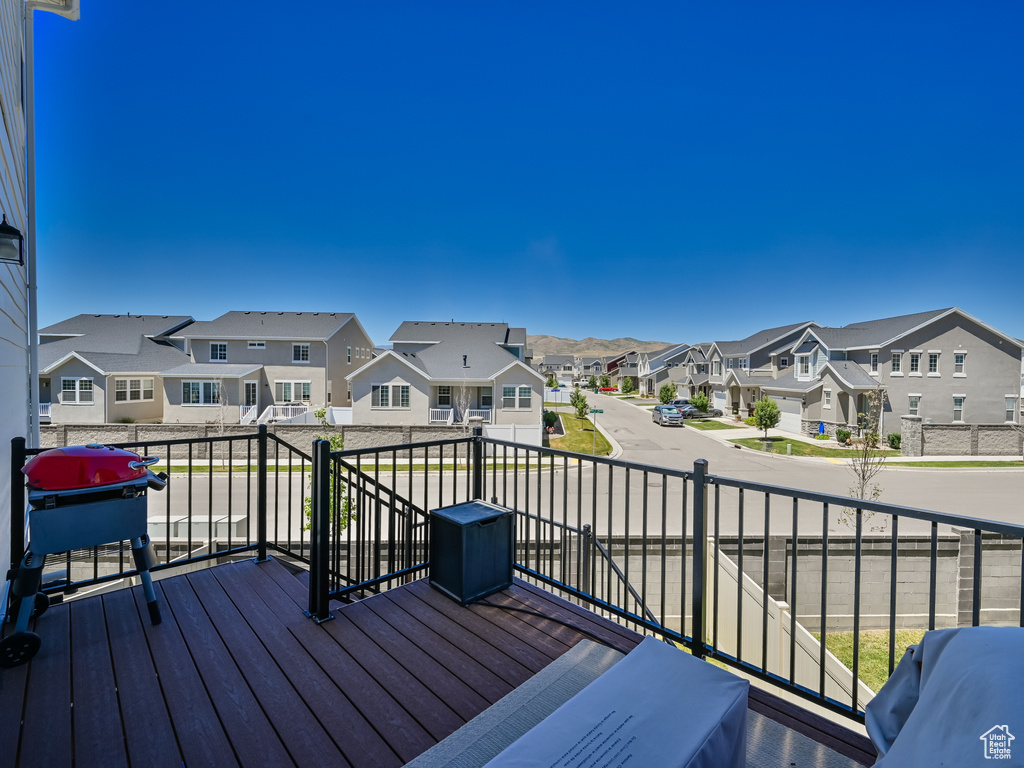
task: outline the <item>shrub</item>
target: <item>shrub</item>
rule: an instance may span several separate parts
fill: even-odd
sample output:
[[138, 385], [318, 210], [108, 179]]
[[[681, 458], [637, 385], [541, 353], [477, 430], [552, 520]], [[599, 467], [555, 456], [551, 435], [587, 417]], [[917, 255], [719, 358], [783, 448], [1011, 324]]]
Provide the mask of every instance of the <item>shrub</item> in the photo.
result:
[[622, 385], [622, 392], [628, 394], [634, 392], [634, 383], [633, 378], [628, 376], [624, 378]]
[[901, 450], [901, 433], [891, 433], [887, 435], [888, 444], [890, 448], [894, 450]]
[[757, 423], [753, 416], [750, 416], [743, 420], [745, 424], [749, 426], [756, 427]]
[[601, 388], [609, 388], [611, 380], [609, 375], [603, 374], [600, 378], [600, 384]]
[[815, 434], [815, 439], [820, 440], [829, 440], [831, 436], [827, 434], [817, 434], [816, 436]]
[[559, 419], [558, 414], [552, 411], [545, 411], [542, 416], [543, 422], [546, 427], [552, 427], [558, 423]]
[[588, 380], [587, 387], [593, 389], [598, 387], [598, 381], [595, 376], [591, 375]]
[[852, 434], [850, 430], [840, 429], [836, 429], [836, 438], [838, 443], [845, 445], [850, 439]]
[[709, 407], [709, 400], [706, 394], [702, 393], [699, 393], [691, 399], [690, 403], [699, 411], [703, 413], [707, 412]]
[[659, 399], [662, 404], [669, 404], [675, 396], [676, 391], [674, 386], [671, 384], [664, 384], [659, 391]]
[[547, 387], [552, 389], [558, 387], [558, 383], [553, 374], [550, 374], [546, 382]]

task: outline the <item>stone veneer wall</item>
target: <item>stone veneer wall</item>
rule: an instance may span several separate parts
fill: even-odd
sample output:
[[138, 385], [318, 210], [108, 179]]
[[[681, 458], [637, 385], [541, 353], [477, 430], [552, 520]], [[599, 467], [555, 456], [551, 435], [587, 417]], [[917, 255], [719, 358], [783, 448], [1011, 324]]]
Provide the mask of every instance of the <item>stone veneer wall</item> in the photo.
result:
[[1024, 454], [1024, 428], [1010, 424], [925, 424], [919, 416], [901, 416], [902, 437], [901, 442], [901, 454], [908, 457], [939, 456], [1017, 456]]

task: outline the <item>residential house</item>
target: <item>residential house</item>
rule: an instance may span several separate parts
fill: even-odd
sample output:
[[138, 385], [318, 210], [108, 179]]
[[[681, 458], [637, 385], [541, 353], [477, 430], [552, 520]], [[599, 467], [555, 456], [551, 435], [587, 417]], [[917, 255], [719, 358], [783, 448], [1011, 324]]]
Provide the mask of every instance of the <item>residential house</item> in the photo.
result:
[[81, 314], [39, 330], [39, 381], [41, 413], [56, 423], [75, 423], [158, 422], [164, 419], [163, 371], [188, 363], [188, 356], [168, 338], [193, 321], [190, 316], [132, 315], [97, 315]]
[[711, 342], [689, 346], [679, 366], [673, 374], [670, 381], [675, 384], [678, 397], [690, 399], [699, 394], [707, 396], [710, 403], [712, 398], [709, 380], [709, 365], [707, 354], [711, 346]]
[[711, 406], [726, 412], [745, 416], [753, 411], [754, 404], [760, 396], [760, 387], [775, 376], [777, 371], [773, 367], [773, 352], [795, 341], [807, 328], [816, 327], [817, 323], [805, 322], [761, 330], [739, 341], [717, 341], [712, 343], [707, 353], [707, 359], [710, 370], [708, 383], [711, 391]]
[[661, 388], [668, 383], [673, 383], [673, 376], [678, 374], [685, 361], [690, 345], [684, 343], [673, 345], [652, 353], [644, 353], [640, 355], [638, 365], [639, 391], [649, 396], [657, 396]]
[[611, 387], [621, 387], [626, 376], [632, 377], [635, 384], [638, 377], [639, 352], [633, 350], [615, 355], [603, 357], [604, 372], [610, 377]]
[[574, 380], [575, 368], [575, 358], [571, 355], [560, 355], [551, 354], [545, 355], [541, 363], [538, 367], [539, 372], [546, 378], [553, 375], [560, 386], [570, 386]]
[[598, 379], [605, 373], [604, 360], [600, 357], [579, 357], [576, 364], [577, 378], [586, 386], [592, 376]]
[[785, 404], [781, 429], [814, 434], [822, 426], [830, 435], [839, 427], [857, 427], [859, 414], [869, 412], [869, 393], [880, 388], [885, 391], [881, 432], [898, 432], [900, 415], [920, 416], [927, 424], [990, 424], [1019, 423], [1021, 359], [1024, 344], [956, 307], [851, 324], [840, 328], [808, 327], [782, 355], [792, 356], [795, 366], [761, 386], [766, 393]]
[[270, 406], [297, 405], [302, 409], [325, 406], [350, 407], [352, 396], [345, 383], [348, 375], [372, 359], [374, 344], [353, 313], [231, 311], [211, 321], [195, 322], [169, 337], [181, 344], [188, 361], [163, 372], [164, 421], [205, 422], [204, 410], [231, 423], [255, 421]]
[[524, 328], [511, 328], [505, 323], [457, 322], [408, 322], [401, 324], [391, 338], [392, 348], [348, 376], [353, 396], [353, 422], [357, 424], [401, 425], [451, 424], [461, 422], [471, 416], [481, 416], [486, 424], [539, 425], [543, 406], [544, 376], [531, 368], [524, 359], [526, 333]]

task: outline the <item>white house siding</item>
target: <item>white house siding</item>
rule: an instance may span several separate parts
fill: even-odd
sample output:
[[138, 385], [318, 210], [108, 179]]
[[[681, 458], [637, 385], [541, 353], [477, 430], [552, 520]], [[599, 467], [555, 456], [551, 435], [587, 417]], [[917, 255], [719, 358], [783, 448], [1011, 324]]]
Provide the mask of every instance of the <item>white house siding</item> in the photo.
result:
[[[494, 412], [494, 424], [518, 424], [527, 425], [540, 423], [543, 404], [543, 382], [536, 376], [532, 375], [525, 367], [516, 365], [495, 380], [493, 392]], [[502, 394], [504, 386], [530, 386], [532, 390], [531, 405], [529, 409], [507, 409], [503, 407]]]
[[[0, 132], [0, 206], [10, 224], [27, 234], [27, 187], [25, 163], [26, 139], [25, 114], [21, 96], [23, 49], [21, 30], [22, 0], [0, 0], [0, 105], [3, 117], [3, 128]], [[3, 264], [0, 268], [0, 392], [4, 393], [5, 405], [0, 421], [0, 467], [9, 468], [11, 439], [17, 436], [27, 437], [29, 432], [29, 351], [27, 271], [25, 267]], [[10, 539], [10, 479], [8, 471], [0, 471], [0, 573], [5, 573], [9, 565]]]
[[[405, 363], [390, 356], [385, 356], [352, 381], [353, 397], [353, 423], [364, 425], [423, 425], [428, 423], [430, 405], [430, 385], [422, 375]], [[409, 384], [409, 408], [372, 408], [372, 388], [373, 384]]]

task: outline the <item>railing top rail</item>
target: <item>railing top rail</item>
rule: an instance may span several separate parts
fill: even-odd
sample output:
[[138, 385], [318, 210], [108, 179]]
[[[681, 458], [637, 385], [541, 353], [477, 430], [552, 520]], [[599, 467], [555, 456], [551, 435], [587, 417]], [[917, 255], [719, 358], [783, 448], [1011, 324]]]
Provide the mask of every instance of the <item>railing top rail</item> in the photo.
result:
[[487, 444], [524, 450], [530, 453], [539, 453], [543, 456], [556, 456], [601, 464], [613, 467], [626, 468], [649, 472], [665, 476], [686, 479], [692, 478], [693, 471], [637, 463], [603, 457], [599, 457], [551, 448], [545, 448], [486, 437], [482, 441]]
[[420, 449], [442, 446], [464, 444], [472, 442], [473, 436], [445, 439], [412, 443], [395, 444], [388, 446], [344, 450], [331, 453], [332, 457], [345, 458], [368, 454], [375, 454], [394, 453], [399, 455]]
[[958, 515], [861, 499], [747, 481], [712, 475], [707, 477], [709, 484], [777, 495], [799, 500], [814, 502], [907, 518], [998, 533], [1016, 538], [1024, 538], [1024, 526], [978, 518]]
[[[168, 439], [159, 439], [139, 440], [127, 442], [105, 443], [105, 445], [117, 448], [125, 449], [142, 446], [175, 446], [182, 445], [245, 440], [258, 440], [260, 436], [256, 432], [235, 435], [213, 436], [207, 436], [195, 438]], [[26, 455], [33, 455], [44, 452], [50, 448], [25, 448]]]

